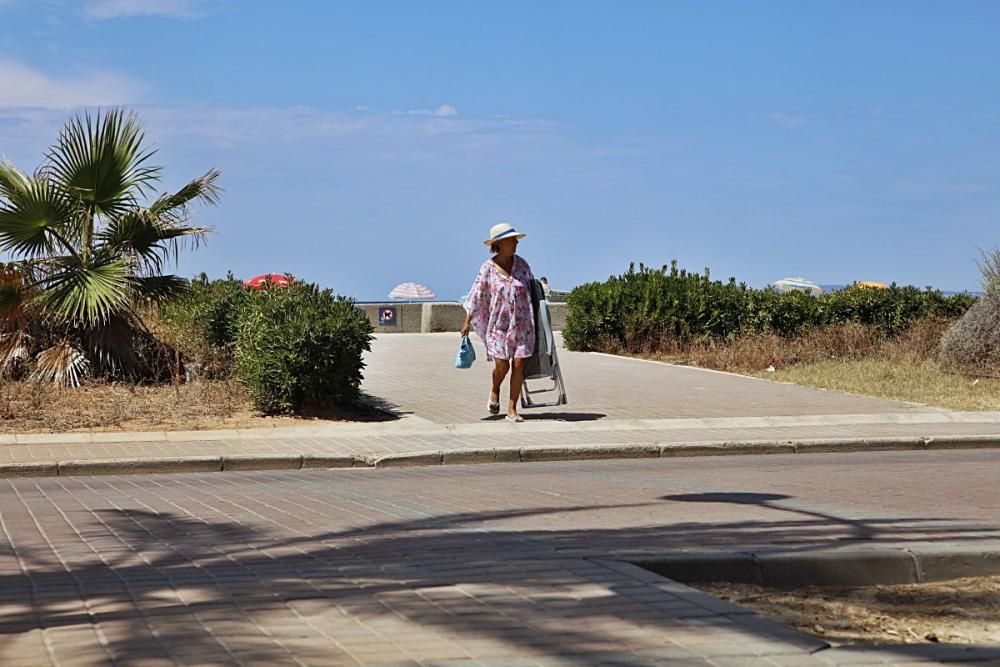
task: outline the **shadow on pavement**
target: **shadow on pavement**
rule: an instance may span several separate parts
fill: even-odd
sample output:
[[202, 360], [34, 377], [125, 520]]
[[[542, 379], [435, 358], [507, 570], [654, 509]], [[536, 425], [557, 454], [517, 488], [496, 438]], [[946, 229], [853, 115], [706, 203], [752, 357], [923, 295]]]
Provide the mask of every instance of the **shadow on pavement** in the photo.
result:
[[664, 496], [664, 500], [679, 502], [688, 502], [749, 505], [755, 505], [779, 511], [810, 516], [836, 524], [838, 523], [849, 529], [849, 534], [842, 539], [865, 541], [874, 539], [878, 532], [877, 526], [871, 526], [869, 521], [861, 519], [851, 519], [805, 507], [790, 496], [781, 494], [741, 492], [718, 492], [710, 493], [676, 494]]
[[[60, 630], [77, 632], [100, 626], [109, 661], [130, 666], [159, 657], [186, 663], [292, 663], [292, 655], [326, 664], [347, 664], [379, 645], [399, 661], [418, 658], [433, 665], [443, 647], [455, 658], [480, 652], [502, 663], [516, 655], [560, 655], [568, 665], [613, 664], [641, 665], [702, 664], [705, 656], [746, 656], [793, 648], [796, 634], [780, 632], [767, 623], [743, 624], [740, 614], [711, 611], [601, 561], [637, 553], [659, 554], [694, 544], [720, 547], [759, 544], [803, 549], [820, 548], [831, 539], [898, 542], [997, 539], [997, 528], [931, 518], [889, 517], [860, 521], [793, 507], [795, 498], [778, 494], [730, 493], [678, 494], [647, 503], [576, 504], [420, 516], [421, 508], [402, 499], [375, 502], [358, 488], [332, 482], [362, 478], [319, 471], [279, 477], [248, 475], [220, 482], [206, 476], [158, 476], [149, 480], [152, 495], [134, 493], [127, 482], [94, 478], [8, 481], [0, 487], [2, 507], [39, 506], [46, 489], [67, 509], [22, 520], [16, 512], [4, 524], [10, 543], [0, 542], [0, 634], [13, 635], [44, 627], [58, 653]], [[795, 518], [672, 522], [689, 502], [752, 504], [799, 515]], [[607, 526], [607, 515], [630, 508], [642, 509], [651, 525]], [[65, 648], [67, 661], [92, 643], [100, 648], [97, 638], [86, 632]], [[567, 528], [567, 518], [590, 514], [606, 517], [594, 527]], [[800, 640], [802, 660], [816, 645]], [[912, 647], [898, 653], [912, 659]], [[48, 545], [58, 540], [58, 555]]]
[[[527, 421], [551, 421], [574, 422], [596, 421], [608, 416], [602, 413], [565, 413], [537, 412], [523, 410], [518, 413]], [[505, 411], [498, 415], [491, 415], [483, 418], [479, 421], [487, 422], [505, 420]]]
[[398, 405], [383, 398], [362, 392], [360, 396], [352, 406], [352, 411], [359, 415], [358, 421], [369, 421], [373, 422], [390, 421], [395, 421], [406, 415], [414, 413], [401, 410]]
[[549, 412], [537, 413], [529, 411], [522, 411], [520, 414], [527, 420], [545, 420], [569, 422], [575, 422], [596, 421], [608, 417], [603, 413], [575, 412]]

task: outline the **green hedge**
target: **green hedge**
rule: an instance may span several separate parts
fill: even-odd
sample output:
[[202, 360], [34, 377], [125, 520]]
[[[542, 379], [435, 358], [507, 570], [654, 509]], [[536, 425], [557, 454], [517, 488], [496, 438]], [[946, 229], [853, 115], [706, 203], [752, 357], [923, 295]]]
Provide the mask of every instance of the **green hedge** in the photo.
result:
[[[160, 319], [172, 339], [185, 341], [182, 350], [188, 360], [215, 368], [214, 376], [232, 375], [246, 387], [257, 408], [269, 414], [295, 412], [306, 406], [353, 399], [357, 396], [362, 378], [363, 352], [369, 350], [373, 329], [367, 317], [351, 299], [334, 295], [331, 290], [321, 290], [315, 285], [297, 282], [288, 287], [274, 287], [262, 290], [247, 289], [231, 276], [224, 280], [209, 281], [203, 277], [193, 281], [188, 295], [162, 309]], [[219, 370], [220, 358], [227, 361], [225, 371]]]
[[314, 285], [298, 283], [288, 287], [249, 291], [249, 297], [242, 303], [236, 320], [235, 343], [235, 367], [237, 376], [247, 388], [258, 408], [268, 413], [294, 412], [309, 404], [320, 404], [333, 400], [349, 400], [357, 397], [362, 377], [362, 353], [370, 348], [372, 327], [366, 315], [355, 307], [353, 300], [333, 295], [330, 290], [321, 290]]
[[849, 288], [813, 297], [802, 292], [782, 294], [772, 289], [758, 290], [730, 278], [728, 282], [712, 280], [708, 270], [700, 274], [679, 269], [676, 261], [659, 269], [631, 265], [626, 273], [601, 282], [584, 284], [573, 290], [568, 299], [569, 313], [563, 335], [568, 348], [578, 350], [599, 349], [611, 343], [630, 349], [655, 347], [664, 340], [685, 343], [754, 332], [772, 332], [792, 336], [807, 327], [855, 321], [873, 327], [886, 336], [896, 335], [921, 318], [935, 316], [955, 318], [963, 314], [976, 299], [970, 295], [945, 296], [938, 291], [893, 285], [887, 289]]
[[210, 281], [204, 273], [190, 282], [190, 290], [183, 296], [162, 306], [159, 312], [159, 320], [162, 325], [162, 334], [182, 355], [187, 361], [202, 365], [202, 375], [212, 378], [228, 378], [232, 372], [232, 352], [234, 319], [238, 304], [247, 297], [248, 290], [230, 274], [224, 279]]

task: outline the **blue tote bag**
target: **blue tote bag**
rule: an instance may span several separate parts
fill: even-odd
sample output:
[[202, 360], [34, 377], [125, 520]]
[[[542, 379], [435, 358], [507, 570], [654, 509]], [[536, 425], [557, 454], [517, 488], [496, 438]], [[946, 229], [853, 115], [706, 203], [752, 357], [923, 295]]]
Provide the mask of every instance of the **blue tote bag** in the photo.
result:
[[476, 358], [476, 355], [472, 343], [468, 336], [464, 336], [461, 341], [460, 348], [456, 356], [455, 363], [455, 367], [461, 369], [469, 369]]

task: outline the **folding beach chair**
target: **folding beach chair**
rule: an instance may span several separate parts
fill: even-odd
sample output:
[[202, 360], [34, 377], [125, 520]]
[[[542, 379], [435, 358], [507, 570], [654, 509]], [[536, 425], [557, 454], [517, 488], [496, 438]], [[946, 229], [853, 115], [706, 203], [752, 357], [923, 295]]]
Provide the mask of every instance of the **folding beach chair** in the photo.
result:
[[[556, 346], [547, 302], [541, 283], [535, 279], [531, 286], [533, 307], [535, 319], [536, 341], [535, 352], [525, 363], [525, 380], [521, 395], [521, 404], [522, 408], [550, 407], [566, 405], [567, 399], [557, 355]], [[546, 380], [551, 383], [551, 387], [530, 389], [529, 380]], [[537, 395], [541, 400], [535, 401]]]

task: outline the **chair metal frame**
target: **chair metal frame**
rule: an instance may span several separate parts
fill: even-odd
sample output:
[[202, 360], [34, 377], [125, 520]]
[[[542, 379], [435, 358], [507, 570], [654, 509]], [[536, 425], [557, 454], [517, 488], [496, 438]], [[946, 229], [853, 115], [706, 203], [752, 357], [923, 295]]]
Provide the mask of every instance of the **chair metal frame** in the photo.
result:
[[[542, 295], [537, 301], [537, 307], [535, 313], [535, 327], [540, 327], [543, 333], [542, 341], [547, 349], [534, 351], [539, 355], [547, 355], [549, 371], [530, 376], [526, 376], [522, 387], [521, 398], [521, 408], [555, 407], [567, 404], [567, 396], [559, 363], [555, 339], [548, 308], [548, 304], [540, 285], [533, 286], [537, 293]], [[546, 379], [552, 382], [551, 387], [540, 389], [530, 390], [528, 380], [538, 380]], [[534, 397], [540, 395], [554, 395], [555, 399], [536, 401]]]

